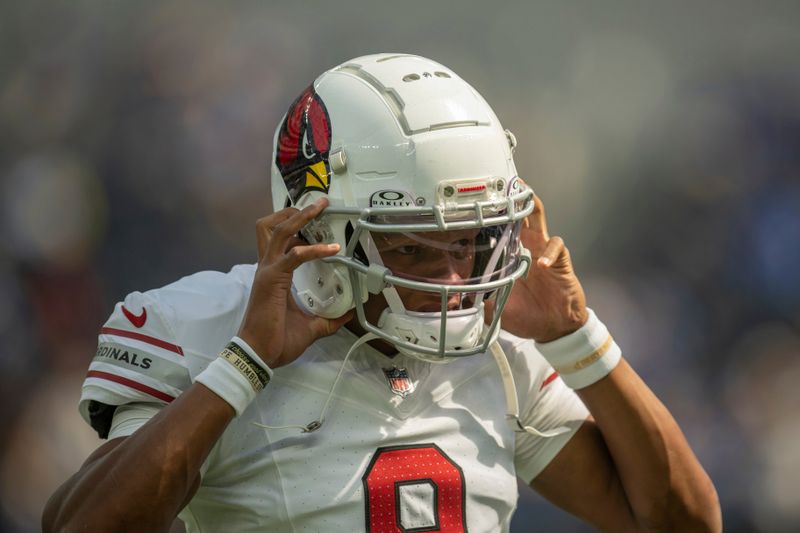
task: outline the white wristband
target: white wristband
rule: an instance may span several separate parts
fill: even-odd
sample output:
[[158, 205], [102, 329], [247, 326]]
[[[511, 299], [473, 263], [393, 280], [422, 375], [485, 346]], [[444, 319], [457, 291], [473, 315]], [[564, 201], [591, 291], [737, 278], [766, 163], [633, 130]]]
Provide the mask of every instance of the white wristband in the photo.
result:
[[586, 323], [577, 331], [548, 343], [536, 343], [536, 347], [549, 363], [558, 373], [567, 386], [576, 390], [586, 387], [598, 381], [610, 373], [617, 365], [621, 358], [621, 351], [619, 347], [614, 341], [605, 325], [599, 320], [591, 309], [587, 309], [589, 317]]
[[264, 363], [247, 343], [238, 337], [233, 337], [231, 342], [210, 365], [197, 376], [195, 381], [203, 384], [233, 407], [239, 417], [255, 397], [268, 383], [272, 376], [272, 370]]

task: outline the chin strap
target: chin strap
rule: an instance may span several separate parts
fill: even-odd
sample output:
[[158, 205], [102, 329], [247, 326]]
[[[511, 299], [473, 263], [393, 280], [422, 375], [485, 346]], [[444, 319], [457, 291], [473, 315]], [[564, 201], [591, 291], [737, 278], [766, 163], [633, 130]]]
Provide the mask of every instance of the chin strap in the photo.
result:
[[252, 422], [253, 425], [266, 429], [299, 429], [303, 433], [309, 433], [317, 430], [321, 428], [325, 420], [325, 414], [348, 361], [353, 352], [361, 345], [371, 340], [379, 338], [375, 334], [367, 333], [355, 341], [348, 351], [332, 384], [325, 402], [317, 419], [304, 426], [300, 425], [273, 426]]
[[533, 427], [524, 425], [519, 417], [519, 405], [516, 391], [516, 387], [510, 365], [506, 356], [499, 342], [495, 342], [490, 345], [490, 350], [495, 360], [501, 375], [505, 396], [507, 413], [505, 418], [514, 432], [526, 432], [533, 435], [546, 438], [556, 437], [571, 430], [567, 427], [563, 426], [547, 431], [541, 431]]

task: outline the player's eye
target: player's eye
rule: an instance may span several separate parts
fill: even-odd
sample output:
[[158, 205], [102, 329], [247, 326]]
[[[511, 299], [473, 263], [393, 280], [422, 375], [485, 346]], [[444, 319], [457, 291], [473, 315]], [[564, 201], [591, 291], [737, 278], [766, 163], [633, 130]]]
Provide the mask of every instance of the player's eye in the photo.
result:
[[409, 245], [403, 245], [396, 247], [393, 251], [402, 255], [415, 255], [418, 251], [419, 247], [415, 245]]

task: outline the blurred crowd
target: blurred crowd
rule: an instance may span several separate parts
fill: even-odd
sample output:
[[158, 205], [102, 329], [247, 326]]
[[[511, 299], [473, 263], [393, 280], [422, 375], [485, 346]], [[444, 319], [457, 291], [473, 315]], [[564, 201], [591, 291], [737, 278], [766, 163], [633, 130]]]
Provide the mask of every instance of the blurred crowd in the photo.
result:
[[[273, 129], [290, 102], [319, 72], [351, 57], [380, 50], [424, 54], [453, 68], [479, 90], [518, 139], [517, 168], [546, 203], [552, 232], [565, 237], [592, 306], [609, 326], [629, 360], [673, 412], [719, 490], [727, 531], [800, 531], [800, 225], [800, 4], [727, 2], [724, 12], [693, 3], [601, 3], [580, 7], [554, 2], [372, 4], [350, 0], [335, 3], [107, 2], [0, 1], [0, 437], [0, 532], [36, 532], [43, 502], [101, 442], [76, 412], [81, 382], [95, 349], [97, 331], [117, 301], [130, 291], [157, 287], [200, 269], [228, 270], [232, 264], [255, 261], [254, 220], [270, 210], [268, 179]], [[587, 531], [586, 526], [556, 510], [523, 487], [513, 531]]]

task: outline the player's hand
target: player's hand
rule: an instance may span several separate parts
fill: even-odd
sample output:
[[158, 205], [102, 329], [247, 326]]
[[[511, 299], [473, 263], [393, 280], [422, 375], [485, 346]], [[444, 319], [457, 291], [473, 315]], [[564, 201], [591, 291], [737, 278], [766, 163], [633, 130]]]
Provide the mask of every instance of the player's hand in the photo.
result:
[[339, 244], [320, 244], [308, 245], [297, 237], [298, 232], [326, 208], [329, 200], [323, 198], [304, 209], [286, 208], [257, 221], [258, 253], [259, 261], [247, 308], [238, 335], [252, 347], [268, 366], [275, 368], [292, 362], [318, 338], [332, 334], [352, 318], [352, 312], [336, 319], [329, 319], [307, 314], [298, 307], [291, 293], [293, 271], [303, 263], [334, 255], [339, 251]]
[[[521, 238], [523, 245], [531, 252], [532, 262], [527, 278], [517, 280], [502, 315], [502, 327], [516, 336], [533, 339], [539, 342], [548, 342], [573, 332], [580, 328], [588, 318], [584, 291], [574, 271], [568, 250], [560, 236], [550, 237], [547, 230], [544, 207], [539, 197], [534, 195], [535, 209], [523, 223]], [[490, 318], [493, 309], [489, 309], [486, 315]]]

